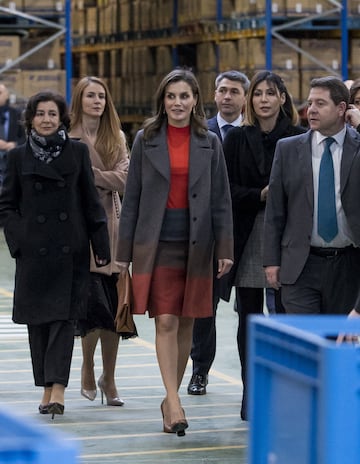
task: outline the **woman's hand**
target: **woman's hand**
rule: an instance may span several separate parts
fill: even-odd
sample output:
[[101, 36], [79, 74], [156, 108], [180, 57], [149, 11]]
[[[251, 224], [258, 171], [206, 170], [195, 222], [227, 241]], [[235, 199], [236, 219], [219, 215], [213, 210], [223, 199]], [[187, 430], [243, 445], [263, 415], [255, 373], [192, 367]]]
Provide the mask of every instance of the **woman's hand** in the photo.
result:
[[118, 262], [119, 267], [120, 269], [120, 273], [124, 273], [127, 272], [130, 263], [128, 262]]
[[265, 272], [266, 278], [270, 286], [276, 290], [277, 290], [281, 287], [279, 273], [280, 275], [280, 266], [268, 266], [266, 267], [265, 268]]
[[266, 202], [268, 194], [269, 188], [268, 184], [266, 187], [264, 187], [261, 191], [260, 198], [261, 202]]
[[349, 107], [345, 114], [345, 118], [346, 122], [356, 129], [357, 129], [360, 124], [360, 110], [356, 107], [353, 105], [349, 105]]
[[229, 259], [219, 259], [218, 262], [218, 272], [216, 277], [219, 279], [224, 275], [228, 273], [230, 270], [233, 264], [233, 261]]
[[99, 257], [96, 254], [95, 259], [96, 265], [99, 267], [105, 266], [110, 262], [106, 259], [103, 259]]

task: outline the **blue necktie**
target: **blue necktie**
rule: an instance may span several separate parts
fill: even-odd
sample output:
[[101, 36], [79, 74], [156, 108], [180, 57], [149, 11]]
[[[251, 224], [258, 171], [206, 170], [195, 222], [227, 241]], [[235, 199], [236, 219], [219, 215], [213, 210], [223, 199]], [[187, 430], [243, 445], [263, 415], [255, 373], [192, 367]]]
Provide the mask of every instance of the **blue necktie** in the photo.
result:
[[234, 127], [234, 126], [230, 124], [225, 124], [227, 125], [222, 126], [222, 130], [224, 134], [223, 140], [224, 139], [226, 135], [229, 130], [230, 129]]
[[332, 155], [330, 149], [331, 144], [336, 141], [330, 137], [325, 139], [325, 148], [321, 160], [319, 174], [318, 205], [318, 233], [326, 242], [330, 242], [337, 235], [338, 231], [335, 198], [335, 190], [334, 171]]

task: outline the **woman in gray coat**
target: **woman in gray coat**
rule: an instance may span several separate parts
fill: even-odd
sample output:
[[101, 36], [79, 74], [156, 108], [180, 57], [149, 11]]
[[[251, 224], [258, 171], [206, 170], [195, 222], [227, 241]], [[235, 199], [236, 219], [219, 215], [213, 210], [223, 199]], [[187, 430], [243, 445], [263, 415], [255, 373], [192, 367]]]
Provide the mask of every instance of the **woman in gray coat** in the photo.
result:
[[86, 317], [90, 261], [89, 240], [93, 246], [98, 266], [106, 265], [110, 258], [109, 241], [106, 223], [106, 216], [96, 190], [87, 147], [81, 143], [69, 140], [67, 133], [69, 121], [65, 100], [60, 96], [45, 92], [31, 96], [25, 111], [25, 124], [28, 137], [27, 142], [9, 152], [7, 169], [0, 201], [0, 218], [4, 224], [4, 232], [11, 255], [16, 261], [13, 319], [16, 323], [27, 324], [35, 385], [44, 387], [43, 397], [39, 407], [39, 413], [64, 414], [64, 391], [68, 383], [74, 339], [74, 320]]
[[134, 314], [142, 314], [148, 311], [150, 317], [155, 317], [157, 358], [167, 395], [161, 405], [164, 432], [184, 435], [187, 424], [178, 393], [191, 348], [194, 318], [212, 316], [213, 263], [216, 258], [218, 278], [227, 273], [232, 266], [233, 252], [231, 202], [226, 169], [221, 143], [216, 135], [207, 130], [199, 87], [195, 77], [189, 70], [177, 69], [168, 74], [161, 83], [156, 94], [156, 115], [145, 122], [145, 128], [137, 134], [132, 151], [120, 222], [119, 260], [125, 269], [132, 263]]

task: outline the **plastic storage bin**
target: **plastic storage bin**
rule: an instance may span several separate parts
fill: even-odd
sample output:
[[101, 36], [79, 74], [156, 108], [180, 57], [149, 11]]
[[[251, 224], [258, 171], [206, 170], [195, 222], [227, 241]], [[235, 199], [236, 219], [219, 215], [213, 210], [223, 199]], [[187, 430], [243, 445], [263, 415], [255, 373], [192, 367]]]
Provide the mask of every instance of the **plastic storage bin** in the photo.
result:
[[0, 464], [78, 464], [78, 449], [74, 442], [69, 441], [68, 437], [57, 431], [53, 430], [50, 423], [45, 425], [37, 422], [32, 422], [19, 416], [15, 413], [1, 406], [0, 409]]
[[344, 316], [252, 316], [249, 320], [249, 350], [248, 357], [249, 379], [249, 464], [360, 464], [360, 345], [351, 343], [336, 344], [336, 338], [339, 333], [360, 334], [360, 319], [349, 319]]

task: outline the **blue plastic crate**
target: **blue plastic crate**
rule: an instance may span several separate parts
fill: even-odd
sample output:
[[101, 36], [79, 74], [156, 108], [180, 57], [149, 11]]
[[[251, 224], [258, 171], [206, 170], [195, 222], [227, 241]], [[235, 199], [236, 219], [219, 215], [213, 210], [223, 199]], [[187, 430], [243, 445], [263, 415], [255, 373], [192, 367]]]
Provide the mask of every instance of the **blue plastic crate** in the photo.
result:
[[78, 464], [78, 446], [73, 442], [69, 441], [69, 438], [61, 433], [52, 429], [51, 423], [45, 425], [37, 422], [32, 422], [1, 406], [0, 411], [0, 464]]
[[249, 379], [249, 399], [248, 410], [250, 423], [249, 436], [249, 464], [360, 464], [360, 346], [352, 343], [336, 344], [336, 337], [339, 333], [360, 334], [360, 319], [349, 319], [344, 316], [285, 316], [253, 316], [249, 318], [249, 348], [248, 357]]

